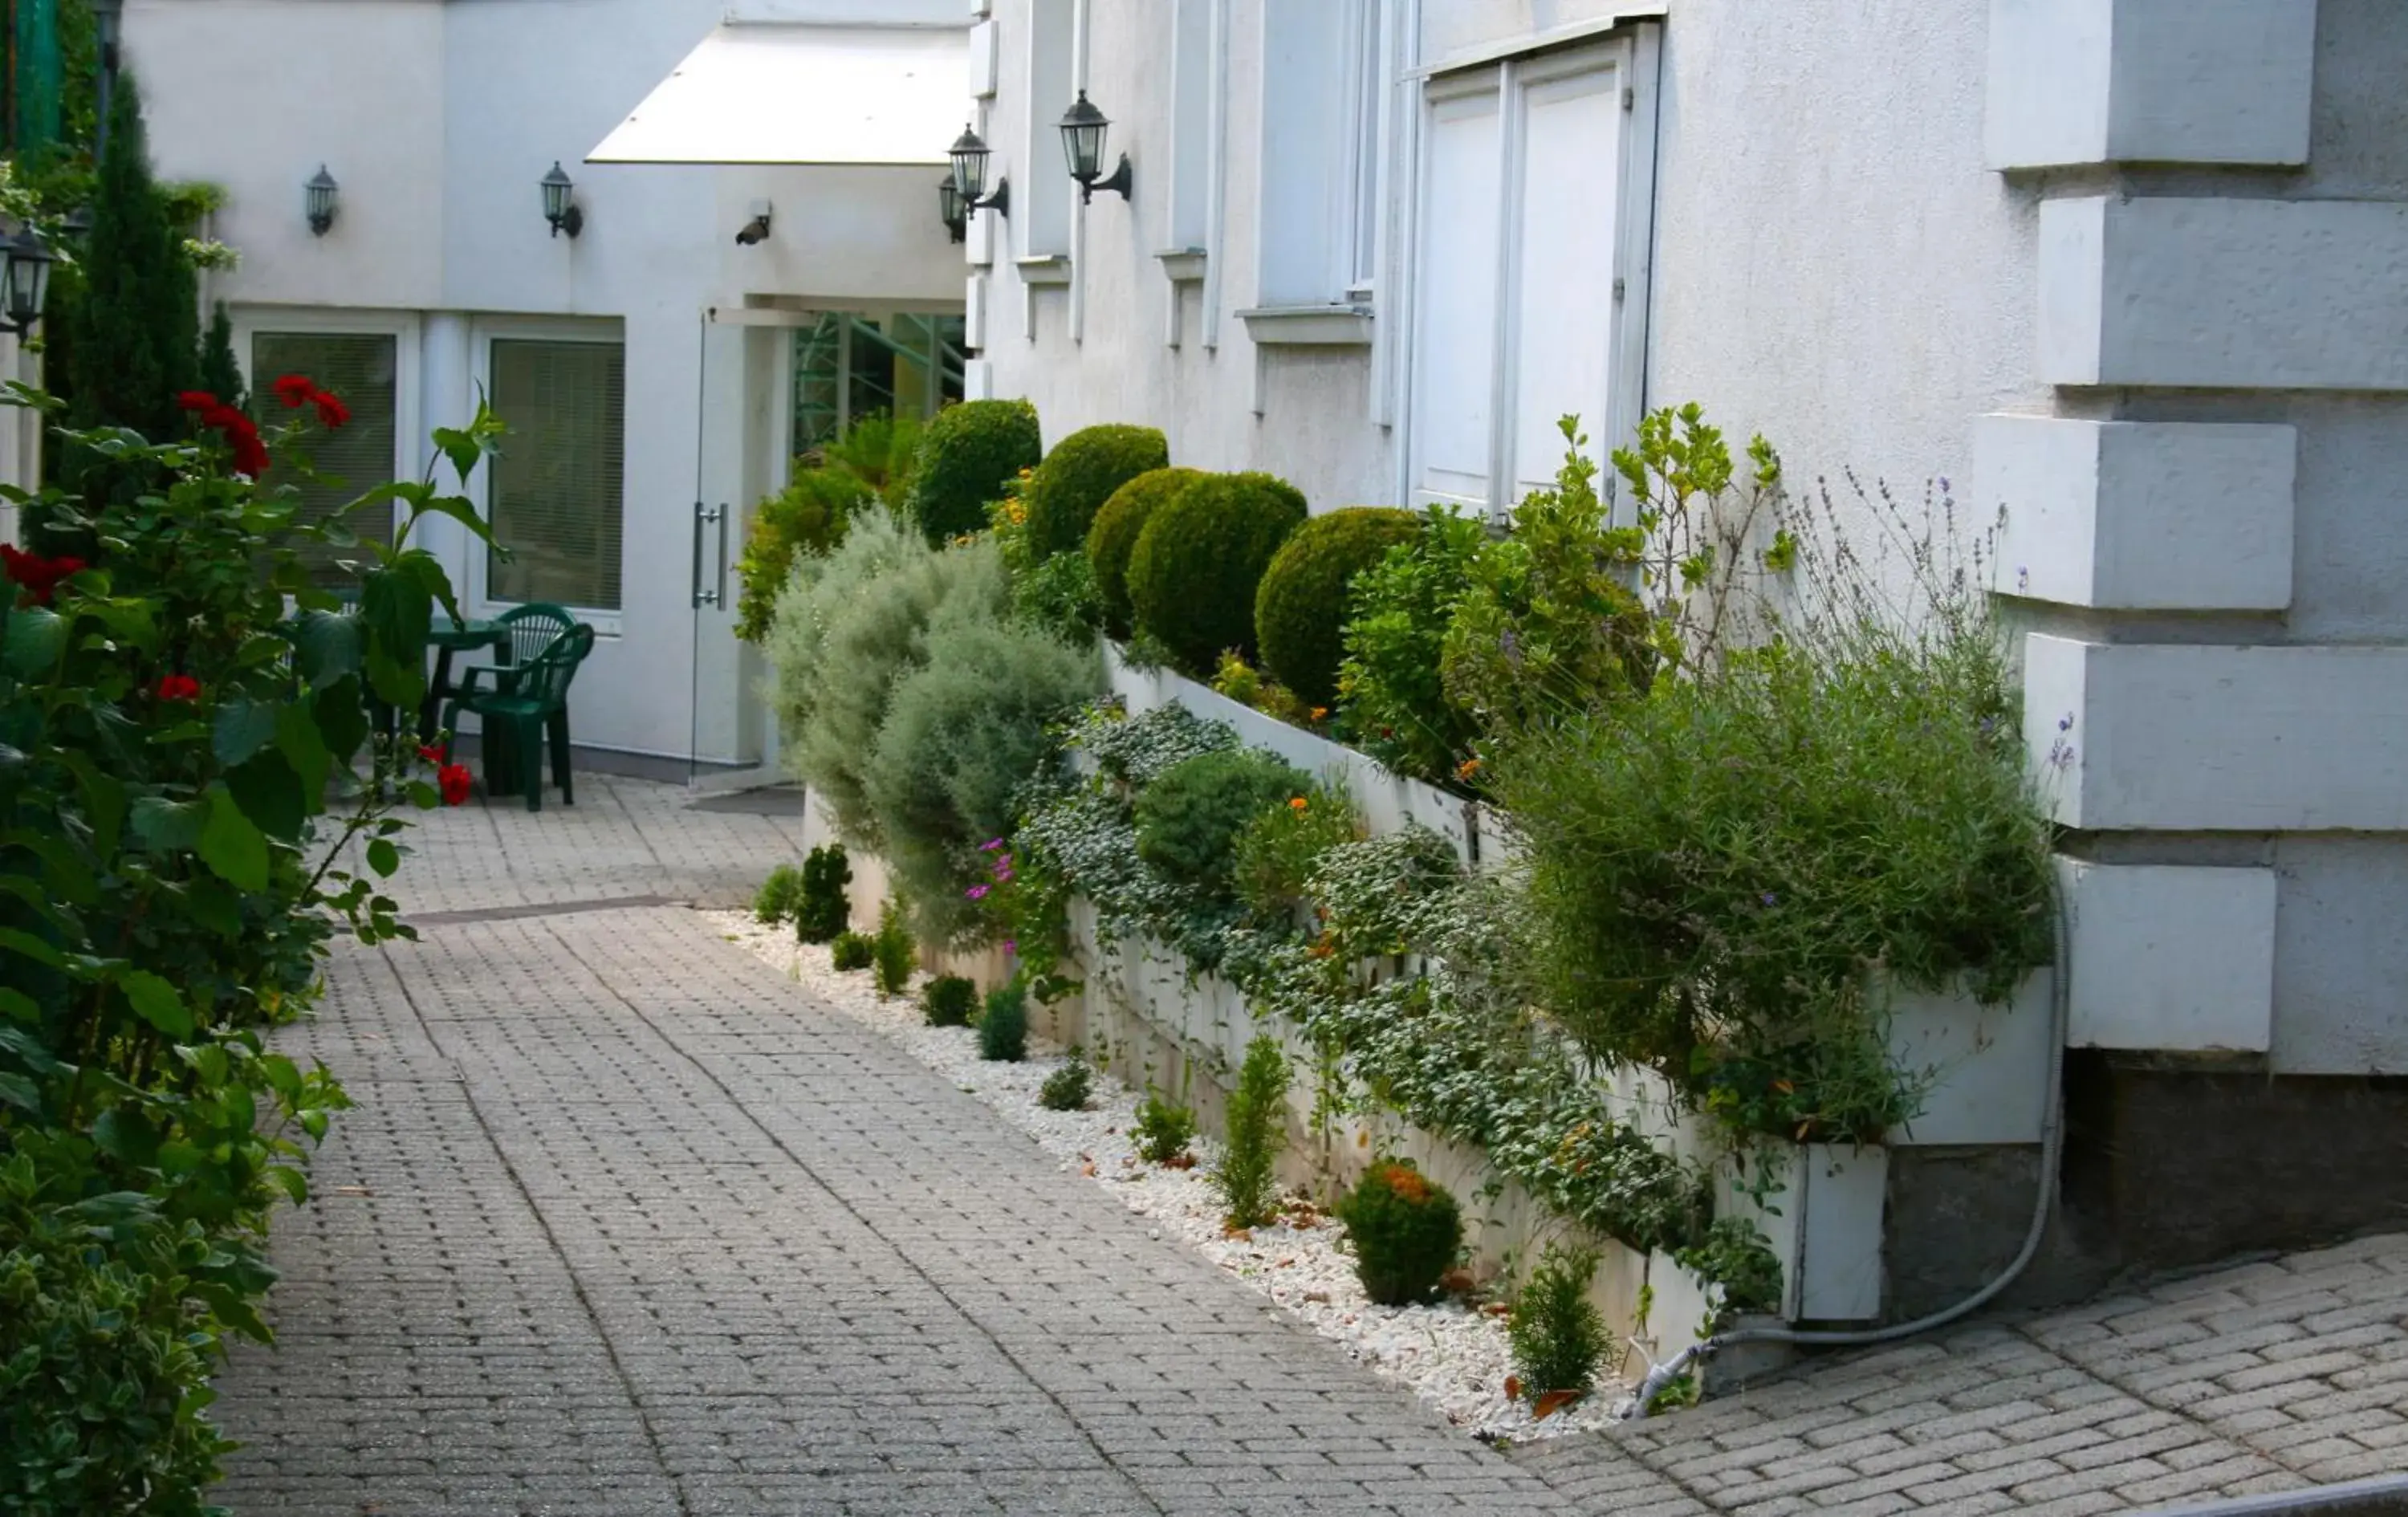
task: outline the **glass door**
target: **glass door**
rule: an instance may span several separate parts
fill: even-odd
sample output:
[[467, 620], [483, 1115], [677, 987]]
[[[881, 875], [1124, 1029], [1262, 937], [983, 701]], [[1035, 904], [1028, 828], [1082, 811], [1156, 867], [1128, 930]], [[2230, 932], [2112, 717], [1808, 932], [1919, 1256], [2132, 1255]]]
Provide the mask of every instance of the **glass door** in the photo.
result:
[[763, 715], [756, 694], [758, 655], [737, 637], [735, 563], [742, 549], [750, 504], [763, 493], [761, 458], [772, 446], [759, 422], [772, 410], [754, 373], [756, 338], [772, 336], [743, 322], [750, 312], [733, 309], [703, 311], [699, 331], [698, 420], [695, 496], [691, 505], [689, 578], [692, 621], [690, 784], [699, 788], [739, 788], [768, 780]]

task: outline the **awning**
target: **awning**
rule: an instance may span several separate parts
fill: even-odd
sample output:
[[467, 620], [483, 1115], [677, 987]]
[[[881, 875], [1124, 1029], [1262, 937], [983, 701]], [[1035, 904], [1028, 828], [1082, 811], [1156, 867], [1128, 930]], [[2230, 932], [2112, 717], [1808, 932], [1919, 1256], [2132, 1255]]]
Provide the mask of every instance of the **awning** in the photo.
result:
[[941, 165], [968, 109], [968, 34], [957, 28], [846, 27], [769, 23], [730, 23], [712, 32], [585, 160], [591, 163]]

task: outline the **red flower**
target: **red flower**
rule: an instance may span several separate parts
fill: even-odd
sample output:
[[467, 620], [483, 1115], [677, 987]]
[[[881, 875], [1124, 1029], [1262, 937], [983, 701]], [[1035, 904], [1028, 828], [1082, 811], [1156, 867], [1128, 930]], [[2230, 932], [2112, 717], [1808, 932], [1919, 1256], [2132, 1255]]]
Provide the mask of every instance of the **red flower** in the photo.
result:
[[222, 403], [216, 395], [208, 392], [195, 391], [185, 391], [179, 394], [177, 399], [179, 408], [188, 411], [208, 411], [222, 408]]
[[423, 745], [416, 750], [422, 761], [439, 766], [443, 763], [443, 752], [441, 747], [435, 745]]
[[276, 379], [271, 386], [287, 409], [296, 409], [314, 399], [320, 393], [314, 383], [308, 377], [296, 374], [288, 374]]
[[197, 702], [201, 694], [201, 686], [195, 678], [182, 674], [170, 674], [162, 678], [156, 688], [156, 697], [163, 702]]
[[316, 408], [321, 423], [329, 430], [340, 428], [351, 420], [351, 413], [347, 405], [331, 392], [319, 391], [310, 397]]
[[27, 603], [38, 606], [50, 606], [58, 584], [87, 566], [83, 560], [69, 555], [49, 560], [6, 544], [0, 544], [0, 568], [5, 568], [5, 578], [22, 587]]
[[437, 779], [444, 805], [455, 807], [463, 804], [470, 797], [472, 780], [469, 768], [464, 764], [455, 763], [440, 766]]

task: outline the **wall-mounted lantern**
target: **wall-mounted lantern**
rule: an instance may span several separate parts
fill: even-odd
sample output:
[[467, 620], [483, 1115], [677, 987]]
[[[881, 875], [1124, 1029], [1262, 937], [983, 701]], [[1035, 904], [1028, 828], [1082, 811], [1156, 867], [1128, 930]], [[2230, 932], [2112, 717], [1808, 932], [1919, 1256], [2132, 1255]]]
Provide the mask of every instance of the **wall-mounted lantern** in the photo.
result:
[[949, 173], [939, 180], [939, 196], [940, 219], [948, 230], [952, 241], [958, 244], [966, 240], [968, 212], [966, 203], [953, 176]]
[[1110, 178], [1100, 178], [1110, 120], [1089, 101], [1083, 89], [1059, 123], [1070, 175], [1081, 186], [1082, 203], [1090, 200], [1096, 190], [1114, 190], [1128, 199], [1132, 183], [1131, 163], [1125, 151]]
[[0, 240], [0, 323], [22, 339], [42, 317], [53, 253], [31, 226]]
[[1008, 178], [997, 181], [992, 193], [985, 191], [985, 177], [991, 150], [974, 130], [968, 126], [949, 150], [953, 170], [953, 182], [963, 202], [965, 223], [968, 212], [988, 208], [1008, 216], [1009, 189]]
[[338, 206], [339, 186], [322, 163], [318, 172], [305, 183], [305, 206], [308, 223], [313, 236], [323, 236], [335, 222]]
[[540, 181], [544, 214], [555, 237], [564, 233], [573, 239], [580, 234], [583, 220], [581, 209], [573, 200], [574, 184], [556, 160], [551, 170]]

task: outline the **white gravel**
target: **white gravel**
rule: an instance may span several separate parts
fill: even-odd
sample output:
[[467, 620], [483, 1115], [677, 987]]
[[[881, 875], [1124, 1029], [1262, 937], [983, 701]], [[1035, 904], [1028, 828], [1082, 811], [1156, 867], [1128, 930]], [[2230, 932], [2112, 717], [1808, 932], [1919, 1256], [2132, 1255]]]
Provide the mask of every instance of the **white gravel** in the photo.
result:
[[1032, 1037], [1026, 1064], [985, 1063], [972, 1029], [927, 1027], [914, 996], [882, 998], [867, 971], [837, 973], [825, 947], [799, 944], [787, 928], [763, 928], [748, 913], [715, 911], [702, 913], [721, 934], [784, 972], [807, 993], [796, 1001], [804, 1015], [824, 1007], [866, 1023], [1030, 1134], [1062, 1166], [1089, 1176], [1154, 1224], [1154, 1236], [1177, 1238], [1388, 1378], [1401, 1382], [1451, 1423], [1484, 1439], [1523, 1441], [1598, 1427], [1611, 1420], [1621, 1395], [1603, 1392], [1540, 1422], [1504, 1391], [1511, 1367], [1505, 1324], [1497, 1308], [1455, 1302], [1398, 1309], [1371, 1304], [1362, 1291], [1340, 1225], [1297, 1197], [1289, 1221], [1239, 1237], [1225, 1236], [1221, 1211], [1205, 1175], [1216, 1145], [1198, 1138], [1196, 1167], [1184, 1170], [1146, 1164], [1128, 1137], [1138, 1095], [1097, 1070], [1088, 1110], [1049, 1111], [1038, 1103], [1039, 1087], [1064, 1060], [1059, 1051]]

